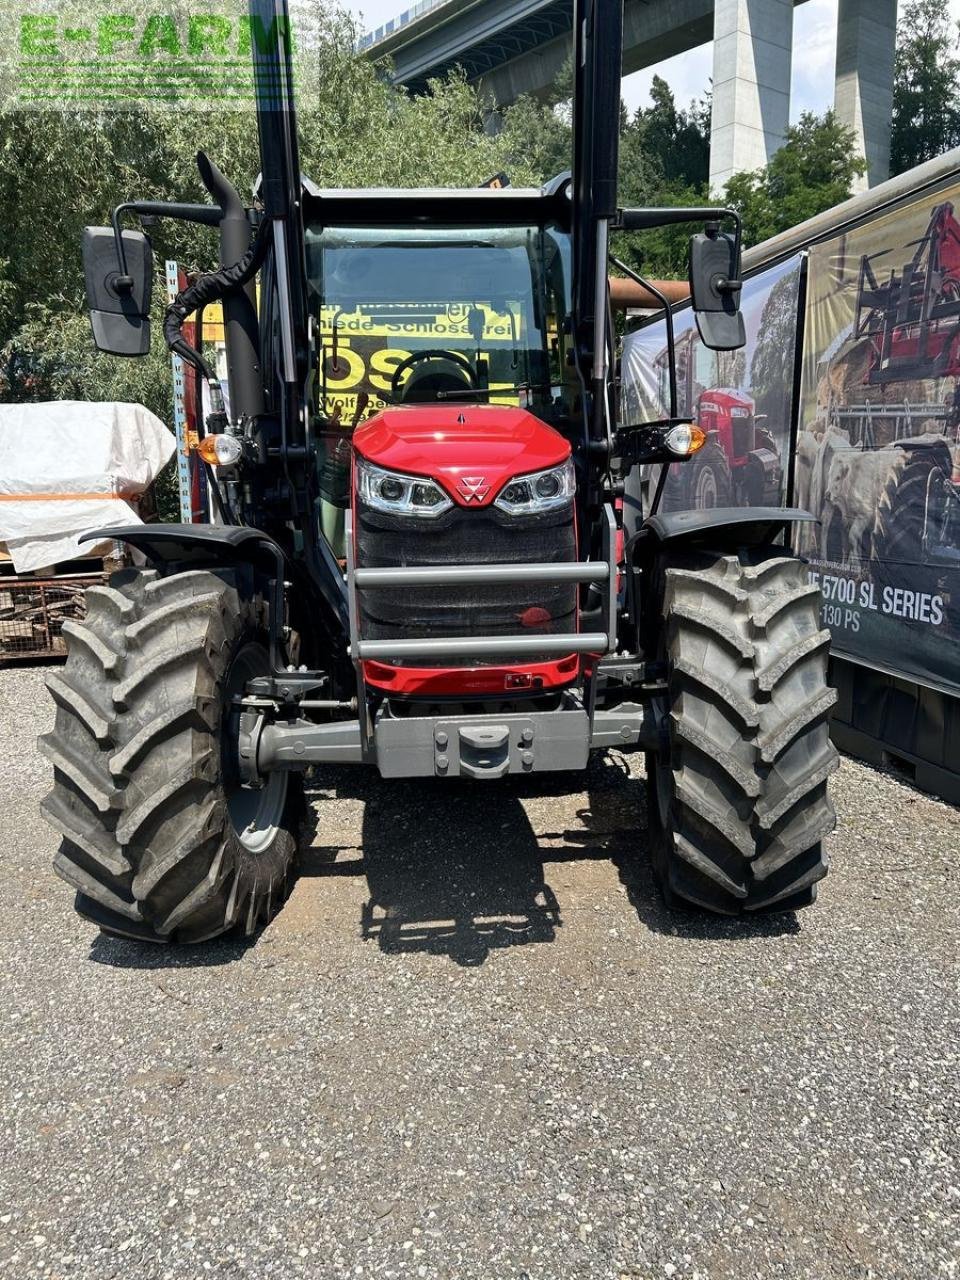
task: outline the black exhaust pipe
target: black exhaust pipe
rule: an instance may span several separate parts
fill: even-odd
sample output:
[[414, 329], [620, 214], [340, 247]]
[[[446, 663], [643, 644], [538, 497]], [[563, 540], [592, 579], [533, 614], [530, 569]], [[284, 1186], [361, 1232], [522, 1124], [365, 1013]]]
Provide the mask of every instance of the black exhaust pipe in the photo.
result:
[[[255, 419], [265, 412], [255, 280], [251, 279], [247, 284], [227, 291], [222, 300], [224, 319], [231, 415], [235, 422], [245, 418]], [[220, 268], [232, 267], [243, 259], [251, 244], [252, 228], [240, 195], [212, 160], [201, 151], [197, 157], [198, 170], [205, 187], [222, 212], [220, 223]]]

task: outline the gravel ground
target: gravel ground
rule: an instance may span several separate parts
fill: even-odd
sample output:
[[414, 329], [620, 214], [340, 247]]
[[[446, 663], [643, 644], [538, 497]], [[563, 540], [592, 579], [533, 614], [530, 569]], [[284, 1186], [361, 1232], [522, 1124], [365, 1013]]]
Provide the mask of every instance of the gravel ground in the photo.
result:
[[317, 789], [318, 832], [288, 906], [252, 946], [229, 940], [184, 953], [106, 939], [72, 913], [69, 891], [49, 871], [55, 838], [37, 814], [48, 773], [32, 742], [51, 722], [40, 670], [0, 671], [0, 766], [4, 783], [0, 1092], [3, 1098], [3, 1158], [0, 1173], [0, 1274], [20, 1277], [382, 1276], [493, 1280], [612, 1277], [736, 1278], [956, 1277], [960, 1272], [960, 1003], [958, 999], [960, 814], [878, 772], [845, 760], [834, 789], [841, 826], [832, 841], [833, 868], [815, 907], [799, 916], [734, 923], [664, 913], [645, 866], [640, 766], [610, 755], [581, 776], [496, 785], [384, 783], [345, 769]]

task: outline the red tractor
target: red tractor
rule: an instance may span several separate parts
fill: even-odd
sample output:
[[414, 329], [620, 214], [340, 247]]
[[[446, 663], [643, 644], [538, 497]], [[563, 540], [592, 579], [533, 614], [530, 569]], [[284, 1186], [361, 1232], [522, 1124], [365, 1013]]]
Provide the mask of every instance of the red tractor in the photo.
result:
[[951, 203], [945, 201], [933, 208], [925, 234], [917, 241], [912, 259], [904, 265], [899, 275], [893, 269], [885, 279], [878, 279], [874, 264], [889, 251], [861, 257], [858, 283], [854, 338], [870, 337], [872, 349], [867, 382], [876, 386], [934, 378], [960, 376], [960, 228]]
[[[301, 178], [283, 0], [252, 0], [251, 19], [277, 38], [255, 40], [262, 179], [252, 210], [205, 155], [199, 169], [213, 202], [194, 205], [136, 201], [114, 211], [112, 226], [86, 229], [85, 264], [94, 335], [101, 349], [133, 356], [148, 349], [152, 252], [143, 232], [121, 229], [122, 215], [177, 218], [219, 229], [221, 268], [187, 286], [166, 311], [165, 340], [211, 384], [202, 443], [218, 519], [207, 525], [151, 525], [97, 532], [137, 547], [148, 563], [89, 591], [86, 622], [72, 627], [67, 667], [50, 682], [58, 717], [43, 745], [55, 777], [44, 811], [63, 838], [55, 869], [76, 891], [76, 909], [107, 931], [149, 941], [199, 942], [239, 925], [251, 933], [281, 906], [294, 872], [306, 770], [351, 765], [381, 776], [488, 785], [503, 777], [585, 769], [591, 751], [646, 752], [649, 824], [635, 851], [648, 850], [666, 902], [733, 914], [807, 906], [827, 869], [823, 841], [835, 823], [826, 783], [838, 760], [828, 736], [827, 633], [819, 627], [818, 592], [786, 540], [801, 510], [725, 508], [674, 515], [643, 506], [642, 468], [666, 462], [688, 467], [706, 437], [671, 401], [669, 416], [649, 423], [617, 420], [608, 277], [609, 235], [690, 221], [705, 228], [691, 238], [690, 281], [703, 341], [719, 349], [741, 347], [739, 217], [727, 209], [619, 209], [615, 196], [623, 14], [621, 0], [577, 0], [573, 169], [541, 189], [320, 191]], [[361, 424], [363, 400], [330, 408], [316, 393], [350, 363], [350, 316], [379, 328], [376, 370], [384, 406]], [[230, 379], [229, 417], [213, 370], [181, 333], [191, 312], [222, 298]], [[350, 461], [343, 484], [330, 478], [330, 448]], [[338, 551], [335, 511], [343, 511], [344, 557]], [[412, 345], [424, 326], [443, 340]], [[336, 333], [337, 350], [328, 349], [323, 316]], [[397, 328], [395, 347], [384, 351], [381, 335]]]
[[[777, 505], [781, 500], [782, 466], [776, 441], [756, 412], [754, 398], [740, 389], [715, 385], [724, 375], [724, 354], [710, 350], [703, 342], [697, 329], [691, 327], [676, 339], [676, 368], [681, 412], [690, 413], [706, 436], [706, 443], [687, 467], [672, 470], [663, 489], [663, 507], [670, 511], [710, 509], [716, 507]], [[669, 348], [656, 357], [662, 404], [669, 401]]]

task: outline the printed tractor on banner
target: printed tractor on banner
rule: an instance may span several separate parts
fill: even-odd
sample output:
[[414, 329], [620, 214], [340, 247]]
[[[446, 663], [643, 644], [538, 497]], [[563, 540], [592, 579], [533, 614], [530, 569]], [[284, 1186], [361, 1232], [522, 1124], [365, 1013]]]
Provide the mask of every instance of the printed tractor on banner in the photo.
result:
[[[676, 337], [676, 369], [681, 412], [689, 414], [706, 434], [706, 443], [688, 467], [672, 470], [664, 485], [663, 509], [674, 511], [730, 506], [776, 505], [782, 500], [783, 468], [779, 446], [762, 413], [758, 415], [754, 398], [741, 388], [745, 375], [743, 352], [714, 352], [704, 345], [695, 326]], [[669, 350], [665, 348], [655, 359], [661, 403], [669, 403]]]
[[[934, 587], [938, 569], [960, 564], [960, 227], [951, 202], [936, 204], [908, 262], [884, 276], [880, 262], [894, 251], [886, 249], [860, 255], [852, 323], [839, 334], [821, 359], [816, 421], [798, 439], [797, 499], [823, 513], [818, 549], [820, 558], [835, 565], [855, 567], [869, 564], [878, 582], [902, 575], [902, 565], [917, 566], [925, 586]], [[837, 291], [849, 288], [844, 253], [831, 264]], [[815, 535], [803, 531], [809, 547]]]
[[888, 251], [861, 255], [856, 299], [855, 338], [870, 337], [870, 359], [867, 380], [874, 387], [960, 375], [960, 224], [955, 217], [953, 203], [943, 202], [933, 208], [925, 234], [914, 244], [915, 252], [899, 273], [893, 268], [884, 279], [880, 259], [890, 256]]

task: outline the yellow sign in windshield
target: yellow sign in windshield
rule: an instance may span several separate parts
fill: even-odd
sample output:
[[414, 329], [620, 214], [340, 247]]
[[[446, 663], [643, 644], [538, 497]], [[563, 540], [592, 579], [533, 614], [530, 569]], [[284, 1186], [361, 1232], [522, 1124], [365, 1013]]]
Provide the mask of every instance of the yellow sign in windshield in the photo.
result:
[[483, 304], [452, 304], [437, 306], [420, 304], [358, 307], [350, 312], [332, 305], [320, 308], [321, 360], [319, 390], [324, 414], [346, 423], [356, 418], [358, 397], [364, 391], [370, 398], [364, 417], [379, 411], [389, 403], [393, 375], [402, 362], [417, 351], [446, 350], [460, 354], [476, 366], [477, 360], [486, 361], [491, 402], [512, 405], [520, 403], [516, 387], [524, 343], [524, 318], [520, 309], [501, 312]]

